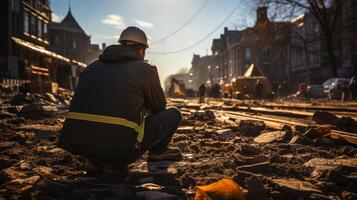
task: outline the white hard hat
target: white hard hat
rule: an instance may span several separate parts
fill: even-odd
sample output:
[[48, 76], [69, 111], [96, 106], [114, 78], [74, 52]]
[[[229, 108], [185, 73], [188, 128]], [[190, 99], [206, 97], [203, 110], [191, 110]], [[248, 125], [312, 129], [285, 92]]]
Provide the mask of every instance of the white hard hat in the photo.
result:
[[145, 33], [145, 32], [138, 28], [133, 26], [129, 26], [131, 27], [127, 27], [121, 34], [120, 39], [119, 37], [119, 42], [124, 41], [131, 41], [139, 43], [144, 45], [148, 48], [149, 47], [146, 34]]

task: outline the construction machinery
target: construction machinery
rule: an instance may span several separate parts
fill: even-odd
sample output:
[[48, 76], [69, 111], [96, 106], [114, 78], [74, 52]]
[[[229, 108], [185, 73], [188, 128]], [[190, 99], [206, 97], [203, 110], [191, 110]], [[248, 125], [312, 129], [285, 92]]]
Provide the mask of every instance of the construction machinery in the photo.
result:
[[170, 97], [175, 98], [184, 98], [186, 95], [186, 88], [183, 80], [179, 80], [173, 77], [171, 80], [171, 82], [170, 87], [168, 92]]
[[231, 83], [226, 86], [225, 90], [224, 91], [228, 94], [224, 94], [224, 96], [239, 98], [239, 99], [243, 98], [255, 98], [256, 96], [256, 87], [257, 83], [263, 84], [262, 85], [262, 97], [269, 97], [269, 90], [270, 92], [269, 82], [267, 78], [259, 68], [253, 64], [247, 69], [247, 70], [244, 75], [245, 76], [238, 76], [233, 79], [232, 79]]
[[264, 97], [268, 97], [269, 95], [269, 84], [268, 80], [265, 76], [249, 77], [239, 76], [241, 77], [236, 77], [234, 82], [232, 84], [234, 95], [237, 98], [254, 98], [256, 95], [256, 86], [258, 80], [263, 86], [262, 96]]

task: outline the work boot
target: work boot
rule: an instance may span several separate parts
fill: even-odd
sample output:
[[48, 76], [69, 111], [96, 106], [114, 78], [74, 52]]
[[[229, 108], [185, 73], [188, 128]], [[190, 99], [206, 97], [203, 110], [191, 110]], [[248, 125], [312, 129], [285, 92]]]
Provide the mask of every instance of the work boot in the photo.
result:
[[117, 175], [122, 176], [126, 176], [128, 173], [128, 165], [103, 165], [102, 168], [103, 172], [109, 174]]
[[90, 175], [96, 175], [102, 173], [102, 170], [100, 166], [89, 160], [86, 160], [86, 161], [84, 165], [84, 170], [85, 174]]
[[177, 161], [182, 159], [182, 157], [180, 149], [176, 147], [169, 147], [162, 153], [156, 154], [149, 152], [148, 161]]
[[89, 175], [102, 175], [104, 174], [111, 175], [119, 177], [126, 177], [128, 174], [128, 166], [126, 165], [111, 165], [97, 164], [91, 161], [87, 160], [84, 167], [84, 171]]

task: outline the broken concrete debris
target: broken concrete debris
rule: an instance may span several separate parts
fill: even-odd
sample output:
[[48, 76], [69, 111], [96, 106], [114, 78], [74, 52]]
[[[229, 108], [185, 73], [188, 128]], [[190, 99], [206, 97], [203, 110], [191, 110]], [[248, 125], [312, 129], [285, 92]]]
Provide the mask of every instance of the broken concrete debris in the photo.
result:
[[335, 114], [327, 112], [316, 111], [312, 117], [314, 121], [318, 124], [323, 125], [332, 125], [337, 127], [343, 130], [348, 129], [357, 129], [357, 120], [356, 122], [353, 118], [344, 116], [340, 117], [337, 117]]
[[286, 131], [272, 131], [274, 132], [269, 132], [263, 133], [255, 138], [254, 141], [257, 143], [261, 143], [261, 144], [274, 142], [278, 141], [282, 141], [286, 139], [287, 134]]
[[328, 124], [335, 125], [337, 121], [339, 118], [335, 115], [331, 113], [323, 111], [316, 111], [313, 116], [312, 119], [318, 124]]
[[[0, 192], [0, 199], [144, 199], [194, 199], [196, 194], [202, 194], [197, 188], [204, 187], [228, 179], [231, 185], [239, 185], [238, 199], [334, 199], [354, 199], [356, 195], [356, 164], [357, 150], [355, 146], [332, 139], [330, 135], [338, 125], [338, 121], [343, 119], [343, 123], [351, 124], [351, 120], [339, 116], [335, 125], [330, 124], [305, 126], [301, 124], [289, 124], [280, 128], [272, 129], [266, 121], [240, 118], [236, 121], [228, 117], [231, 123], [217, 120], [219, 116], [216, 110], [225, 104], [199, 106], [195, 104], [186, 105], [185, 101], [180, 101], [181, 107], [185, 112], [183, 125], [178, 129], [171, 142], [171, 147], [179, 147], [182, 153], [182, 158], [179, 162], [169, 161], [159, 161], [147, 162], [145, 155], [129, 167], [129, 173], [126, 179], [104, 173], [94, 175], [84, 174], [86, 159], [80, 156], [74, 155], [57, 146], [58, 135], [65, 118], [62, 111], [69, 107], [55, 94], [34, 95], [30, 94], [16, 100], [19, 104], [11, 106], [10, 99], [1, 100], [2, 111], [0, 117]], [[218, 199], [216, 195], [233, 194], [221, 189], [203, 194], [213, 199]], [[62, 97], [68, 101], [71, 97]]]
[[267, 127], [263, 121], [247, 120], [240, 120], [239, 125], [240, 130], [242, 134], [244, 134], [248, 136], [256, 136]]

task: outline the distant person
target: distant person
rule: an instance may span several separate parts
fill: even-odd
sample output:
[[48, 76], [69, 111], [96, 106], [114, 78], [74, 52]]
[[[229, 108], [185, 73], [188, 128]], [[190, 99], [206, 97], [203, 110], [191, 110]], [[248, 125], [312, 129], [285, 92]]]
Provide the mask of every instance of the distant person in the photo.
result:
[[[160, 82], [157, 68], [144, 61], [145, 52], [148, 47], [147, 36], [142, 30], [136, 27], [129, 27], [122, 31], [118, 45], [112, 45], [105, 48], [99, 59], [89, 64], [81, 74], [68, 114], [59, 138], [59, 145], [70, 152], [81, 155], [89, 160], [87, 169], [102, 169], [102, 166], [108, 166], [123, 175], [127, 175], [128, 165], [136, 160], [148, 150], [148, 160], [154, 160], [179, 159], [181, 150], [167, 147], [182, 118], [180, 111], [176, 108], [166, 108], [166, 100]], [[98, 170], [87, 170], [93, 173]]]
[[204, 102], [206, 90], [206, 85], [205, 87], [204, 83], [202, 83], [199, 88], [199, 94], [200, 102]]
[[230, 99], [234, 98], [234, 91], [232, 86], [230, 87], [229, 88], [229, 97]]
[[206, 88], [206, 93], [208, 97], [213, 97], [213, 86], [212, 85], [208, 85]]
[[278, 96], [280, 97], [284, 97], [284, 87], [282, 83], [281, 82], [278, 86]]
[[214, 87], [213, 91], [214, 95], [215, 98], [219, 98], [221, 96], [220, 93], [221, 88], [217, 82], [213, 87]]
[[287, 96], [289, 93], [289, 87], [287, 81], [284, 81], [282, 85], [284, 96]]
[[256, 98], [258, 99], [262, 99], [263, 91], [264, 88], [263, 84], [259, 81], [261, 80], [257, 80], [256, 83], [255, 88]]
[[307, 86], [306, 82], [302, 82], [301, 84], [300, 82], [299, 88], [300, 94], [302, 98], [306, 98]]
[[272, 90], [274, 94], [273, 93], [274, 98], [278, 97], [278, 83], [275, 81], [273, 81], [272, 86]]
[[356, 76], [352, 76], [349, 82], [348, 87], [349, 91], [351, 95], [351, 99], [353, 100], [357, 100], [357, 78]]

